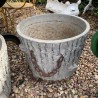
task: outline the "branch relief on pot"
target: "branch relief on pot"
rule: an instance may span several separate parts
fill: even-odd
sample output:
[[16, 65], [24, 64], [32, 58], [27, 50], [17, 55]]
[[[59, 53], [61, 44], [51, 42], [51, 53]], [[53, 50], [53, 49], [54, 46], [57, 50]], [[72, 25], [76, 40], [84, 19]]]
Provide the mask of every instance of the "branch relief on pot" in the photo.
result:
[[57, 65], [55, 69], [51, 70], [51, 72], [47, 73], [44, 72], [37, 63], [36, 56], [34, 54], [33, 50], [31, 50], [30, 53], [32, 61], [32, 62], [34, 65], [35, 70], [41, 75], [39, 76], [50, 77], [57, 73], [57, 72], [61, 66], [64, 59], [63, 55], [61, 54], [58, 60], [57, 61]]

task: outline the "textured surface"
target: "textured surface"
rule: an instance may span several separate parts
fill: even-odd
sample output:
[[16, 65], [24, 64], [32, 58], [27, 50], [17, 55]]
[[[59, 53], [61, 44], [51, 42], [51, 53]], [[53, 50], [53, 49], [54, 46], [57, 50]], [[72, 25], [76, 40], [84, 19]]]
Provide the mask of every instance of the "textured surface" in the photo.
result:
[[[46, 15], [43, 15], [30, 18], [20, 23], [17, 27], [17, 33], [18, 33], [21, 40], [21, 44], [24, 48], [27, 56], [27, 60], [32, 71], [34, 76], [38, 78], [40, 78], [48, 80], [59, 80], [67, 78], [71, 76], [76, 69], [78, 64], [79, 59], [84, 45], [85, 40], [89, 31], [89, 28], [84, 20], [82, 20], [76, 17], [62, 15], [50, 14]], [[29, 37], [28, 36], [32, 38], [37, 38], [39, 40], [37, 41], [25, 37]], [[77, 37], [75, 36], [80, 34], [84, 34], [79, 37], [76, 38]], [[70, 39], [68, 40], [65, 38], [72, 38], [70, 37], [74, 37], [73, 41], [72, 39]], [[59, 36], [59, 42], [56, 42], [57, 39]], [[62, 37], [67, 41], [62, 41]], [[40, 42], [39, 38], [43, 40], [43, 42]], [[45, 26], [42, 30], [42, 25], [46, 25]], [[48, 43], [47, 44], [44, 40], [45, 38], [47, 42], [48, 40]], [[31, 24], [36, 24], [36, 27], [35, 27]], [[31, 27], [35, 28], [36, 29], [30, 29]], [[31, 35], [32, 33], [33, 37], [31, 37], [30, 33]], [[27, 36], [22, 36], [22, 34], [25, 35]], [[52, 38], [54, 40], [52, 41], [51, 40]], [[66, 22], [69, 21], [68, 23]], [[82, 24], [83, 26], [80, 25]], [[39, 26], [39, 29], [36, 28], [38, 28]], [[28, 31], [30, 30], [31, 32]], [[49, 34], [50, 32], [50, 35]], [[50, 36], [50, 39], [49, 38]]]
[[0, 98], [4, 98], [5, 97], [1, 97], [2, 96], [6, 96], [4, 95], [9, 96], [11, 89], [11, 84], [10, 75], [9, 71], [10, 73], [9, 67], [8, 56], [7, 51], [7, 47], [5, 41], [1, 35], [0, 36], [0, 40], [1, 42], [0, 46], [1, 44], [0, 55]]
[[[27, 57], [28, 61], [33, 73], [34, 76], [35, 74], [35, 77], [38, 77], [49, 80], [60, 80], [66, 78], [67, 78], [76, 70], [77, 66], [83, 46], [86, 36], [84, 36], [80, 38], [73, 41], [70, 41], [66, 43], [64, 42], [65, 43], [49, 44], [42, 43], [44, 44], [42, 44], [34, 42], [30, 42], [30, 41], [23, 38], [22, 37], [23, 41], [22, 39], [23, 42], [25, 39], [25, 44], [24, 44], [25, 46], [24, 47], [28, 50], [24, 51], [27, 52]], [[59, 61], [60, 58], [64, 60]], [[51, 73], [51, 75], [47, 75], [50, 73]], [[32, 52], [33, 54], [29, 53]], [[60, 57], [63, 56], [63, 58]], [[37, 70], [36, 68], [37, 66]]]
[[53, 98], [51, 97], [58, 98], [72, 98], [69, 96], [74, 96], [74, 98], [83, 98], [81, 97], [88, 98], [96, 98], [98, 90], [98, 60], [92, 53], [90, 49], [90, 43], [92, 34], [94, 34], [95, 33], [91, 31], [89, 35], [87, 40], [86, 41], [84, 49], [80, 58], [80, 59], [77, 70], [76, 71], [70, 79], [66, 81], [67, 80], [58, 81], [54, 82], [50, 81], [46, 81], [38, 80], [40, 81], [35, 80], [32, 76], [32, 72], [31, 71], [29, 67], [28, 69], [28, 66], [25, 55], [24, 54], [19, 48], [18, 46], [11, 42], [9, 42], [7, 43], [8, 47], [8, 50], [10, 62], [11, 67], [12, 85], [12, 93], [10, 97], [11, 98]]
[[65, 80], [53, 82], [48, 81], [44, 81], [38, 80], [40, 81], [35, 80], [32, 76], [32, 72], [31, 71], [28, 67], [26, 60], [26, 57], [25, 57], [23, 52], [20, 50], [18, 46], [11, 42], [9, 42], [7, 43], [8, 47], [8, 51], [10, 63], [11, 69], [11, 73], [12, 81], [11, 79], [12, 85], [12, 93], [10, 97], [11, 98], [96, 98], [97, 95], [98, 97], [98, 58], [95, 57], [92, 53], [90, 49], [90, 44], [92, 35], [93, 35], [98, 28], [98, 24], [97, 26], [96, 23], [98, 20], [98, 18], [93, 17], [95, 16], [85, 15], [84, 18], [89, 21], [89, 22], [91, 26], [91, 30], [85, 44], [85, 46], [79, 61], [78, 68], [74, 74], [69, 80], [65, 81]]
[[[8, 47], [8, 51], [10, 63], [11, 71], [11, 75], [12, 81], [11, 79], [12, 85], [12, 92], [10, 98], [72, 98], [73, 95], [73, 98], [96, 98], [98, 95], [98, 58], [95, 57], [92, 53], [90, 49], [90, 45], [92, 36], [98, 28], [98, 25], [96, 25], [96, 22], [98, 22], [98, 18], [94, 17], [94, 14], [92, 17], [90, 12], [90, 14], [87, 14], [86, 12], [85, 16], [82, 16], [89, 22], [91, 26], [91, 30], [85, 44], [78, 66], [78, 68], [74, 74], [69, 80], [65, 81], [65, 80], [53, 82], [48, 81], [44, 81], [38, 80], [40, 81], [34, 80], [33, 76], [32, 78], [32, 73], [30, 69], [27, 64], [26, 58], [24, 54], [19, 48], [18, 46], [11, 42], [9, 42], [7, 43]], [[44, 11], [44, 6], [38, 6], [39, 9], [41, 9]], [[41, 14], [41, 10], [40, 11], [36, 11], [37, 14]]]

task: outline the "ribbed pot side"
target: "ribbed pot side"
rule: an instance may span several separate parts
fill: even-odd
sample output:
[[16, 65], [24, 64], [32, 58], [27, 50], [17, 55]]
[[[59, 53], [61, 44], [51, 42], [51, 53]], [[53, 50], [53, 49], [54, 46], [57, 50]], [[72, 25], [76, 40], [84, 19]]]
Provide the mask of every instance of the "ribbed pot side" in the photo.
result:
[[21, 41], [21, 43], [20, 48], [21, 46], [23, 51], [24, 50], [26, 54], [27, 60], [32, 71], [34, 76], [38, 78], [41, 78], [47, 80], [57, 80], [66, 79], [71, 76], [72, 76], [75, 71], [77, 68], [80, 56], [83, 49], [85, 40], [87, 37], [90, 27], [88, 23], [83, 19], [79, 17], [73, 16], [64, 15], [56, 14], [49, 14], [45, 15], [41, 15], [30, 17], [25, 20], [24, 20], [18, 24], [17, 29], [18, 35]]
[[9, 95], [11, 91], [11, 83], [10, 72], [8, 59], [7, 46], [5, 41], [3, 37], [0, 35], [0, 98], [9, 98]]

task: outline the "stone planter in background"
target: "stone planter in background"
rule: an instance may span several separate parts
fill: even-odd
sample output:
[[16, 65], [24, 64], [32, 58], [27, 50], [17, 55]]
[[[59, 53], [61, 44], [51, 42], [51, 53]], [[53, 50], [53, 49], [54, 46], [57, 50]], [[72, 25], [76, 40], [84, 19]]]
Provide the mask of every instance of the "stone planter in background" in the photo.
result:
[[7, 46], [3, 37], [0, 35], [0, 98], [9, 98], [9, 95], [11, 91], [11, 80], [10, 75], [9, 64], [8, 59]]
[[79, 60], [84, 44], [86, 38], [90, 29], [89, 23], [83, 19], [79, 17], [75, 16], [64, 15], [58, 14], [48, 14], [46, 15], [41, 15], [30, 17], [25, 20], [24, 20], [18, 24], [17, 29], [17, 31], [21, 41], [21, 43], [20, 47], [25, 51], [27, 58], [27, 60], [32, 71], [34, 76], [38, 78], [41, 78], [47, 80], [59, 80], [67, 78], [73, 75], [73, 71], [74, 73], [78, 65]]

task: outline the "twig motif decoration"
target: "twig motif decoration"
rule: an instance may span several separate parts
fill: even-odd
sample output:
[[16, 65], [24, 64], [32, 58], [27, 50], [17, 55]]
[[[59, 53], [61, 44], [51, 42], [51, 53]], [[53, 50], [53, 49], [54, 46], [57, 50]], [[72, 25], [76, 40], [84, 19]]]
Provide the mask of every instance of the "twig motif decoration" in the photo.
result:
[[61, 55], [57, 61], [57, 67], [50, 72], [48, 73], [43, 72], [43, 69], [42, 71], [37, 63], [36, 56], [34, 54], [33, 50], [31, 50], [30, 53], [32, 60], [32, 62], [34, 65], [35, 70], [39, 73], [40, 76], [49, 77], [50, 77], [56, 74], [59, 69], [61, 66], [64, 59], [63, 55], [61, 53]]

